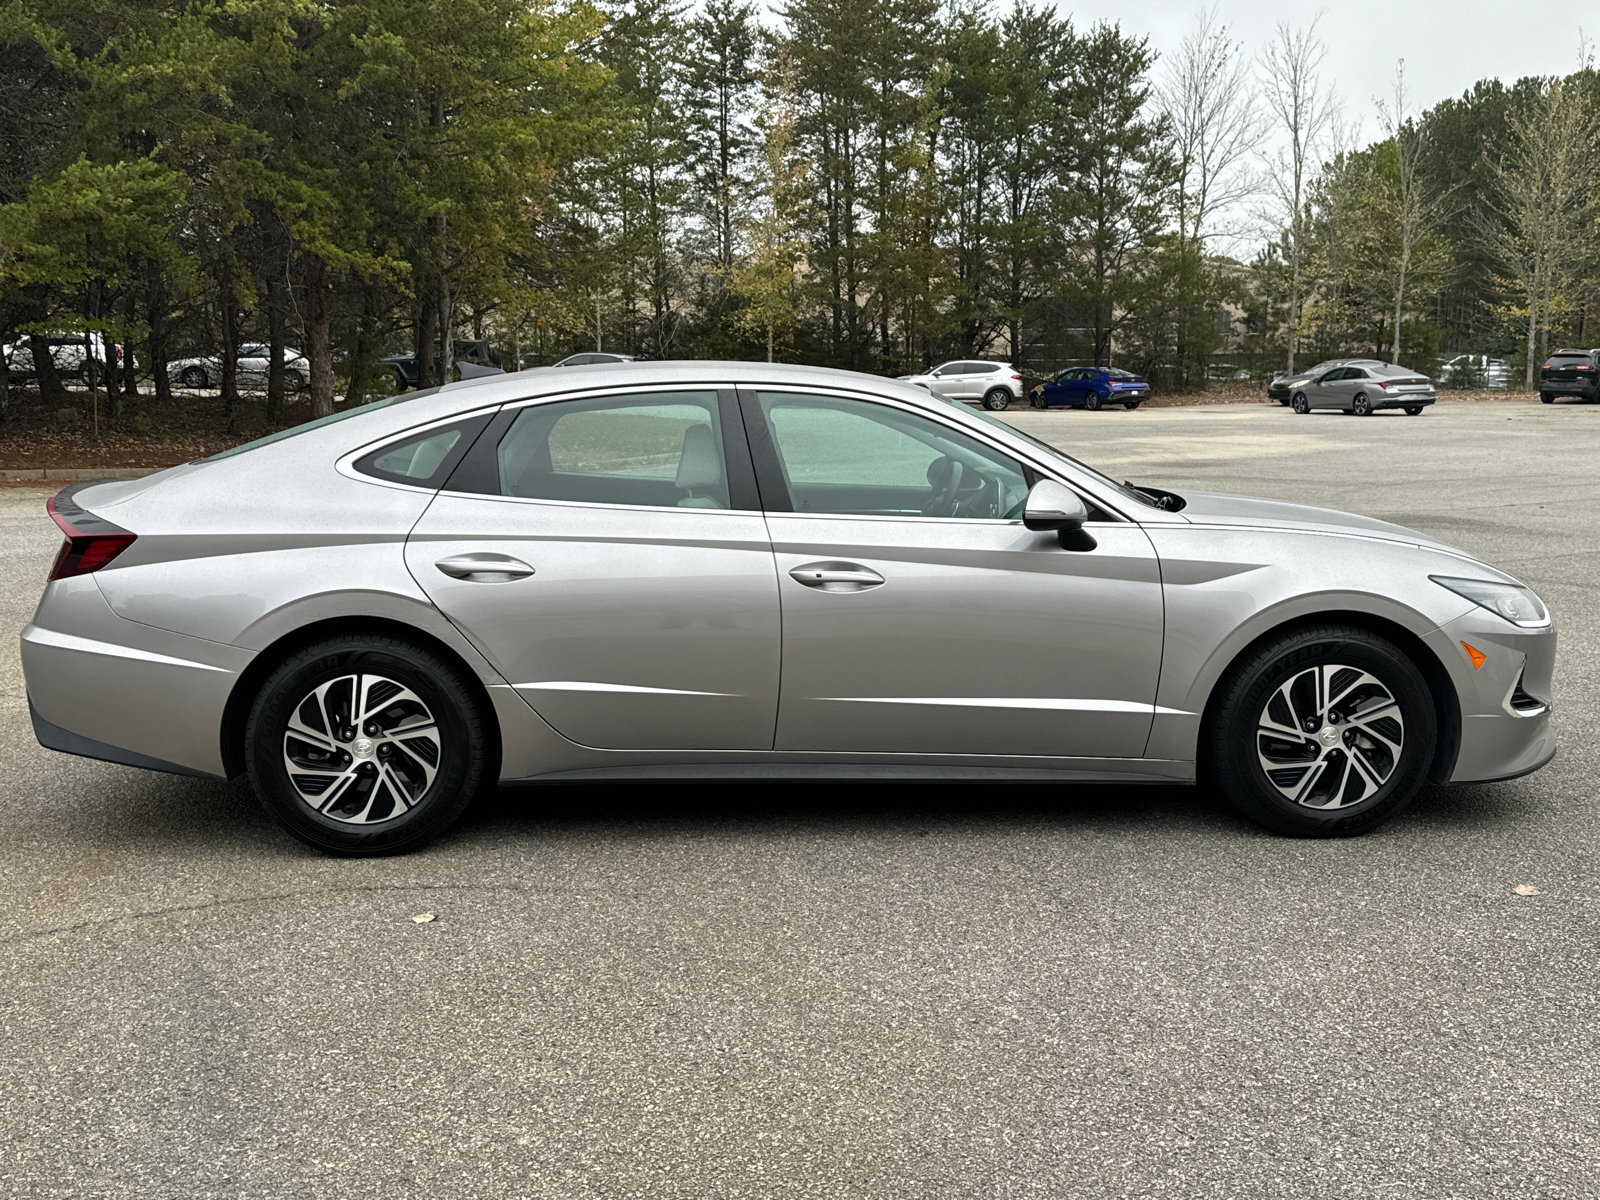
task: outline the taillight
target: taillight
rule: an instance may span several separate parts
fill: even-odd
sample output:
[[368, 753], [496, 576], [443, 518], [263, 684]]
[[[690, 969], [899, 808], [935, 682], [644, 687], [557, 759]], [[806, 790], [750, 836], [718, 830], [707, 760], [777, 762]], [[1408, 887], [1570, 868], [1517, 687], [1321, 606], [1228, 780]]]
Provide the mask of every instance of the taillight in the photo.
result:
[[136, 534], [121, 534], [84, 537], [69, 537], [64, 543], [53, 565], [48, 580], [52, 581], [92, 573], [110, 562], [135, 541]]
[[1021, 381], [1023, 377], [1019, 374], [1013, 374], [1010, 378], [1014, 381]]
[[124, 355], [123, 346], [119, 344], [114, 345], [115, 356], [118, 362], [122, 362]]
[[47, 512], [67, 536], [57, 556], [48, 577], [50, 581], [91, 573], [108, 564], [136, 540], [136, 534], [125, 531], [87, 533], [79, 530], [57, 510], [55, 497], [47, 501]]

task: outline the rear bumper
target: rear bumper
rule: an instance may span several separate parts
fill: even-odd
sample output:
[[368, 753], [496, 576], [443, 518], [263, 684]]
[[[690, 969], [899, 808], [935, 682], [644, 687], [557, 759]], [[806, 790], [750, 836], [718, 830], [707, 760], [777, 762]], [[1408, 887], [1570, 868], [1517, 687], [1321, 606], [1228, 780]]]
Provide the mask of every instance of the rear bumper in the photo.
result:
[[89, 575], [49, 583], [34, 619], [21, 633], [21, 659], [36, 735], [43, 746], [60, 751], [152, 769], [225, 778], [221, 747], [222, 715], [236, 680], [254, 656], [249, 650], [157, 629], [116, 616]]
[[1399, 409], [1411, 407], [1426, 407], [1434, 405], [1436, 401], [1436, 395], [1427, 395], [1423, 396], [1399, 396], [1389, 397], [1376, 401], [1373, 406], [1376, 409]]
[[1600, 396], [1600, 384], [1588, 384], [1573, 382], [1555, 382], [1539, 381], [1538, 390], [1542, 393], [1560, 397], [1577, 398], [1587, 400], [1594, 400]]

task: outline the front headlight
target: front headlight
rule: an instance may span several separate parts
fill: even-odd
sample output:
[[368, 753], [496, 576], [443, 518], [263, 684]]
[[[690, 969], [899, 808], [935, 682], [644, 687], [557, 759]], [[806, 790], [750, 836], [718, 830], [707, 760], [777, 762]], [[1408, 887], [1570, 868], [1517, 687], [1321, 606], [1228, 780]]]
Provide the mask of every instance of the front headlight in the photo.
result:
[[1474, 603], [1515, 625], [1524, 628], [1538, 628], [1550, 625], [1549, 614], [1540, 600], [1532, 590], [1520, 585], [1481, 580], [1436, 576], [1429, 576], [1433, 582]]

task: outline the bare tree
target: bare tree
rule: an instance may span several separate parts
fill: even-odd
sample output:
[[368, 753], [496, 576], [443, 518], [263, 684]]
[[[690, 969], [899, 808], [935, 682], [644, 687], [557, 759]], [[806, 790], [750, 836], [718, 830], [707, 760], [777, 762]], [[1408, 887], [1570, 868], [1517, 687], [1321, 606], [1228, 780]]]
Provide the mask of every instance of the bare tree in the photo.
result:
[[1269, 191], [1275, 201], [1275, 217], [1285, 236], [1290, 278], [1288, 305], [1287, 371], [1294, 372], [1302, 282], [1302, 271], [1306, 250], [1308, 173], [1316, 166], [1321, 145], [1337, 108], [1332, 92], [1324, 91], [1317, 73], [1327, 50], [1316, 33], [1321, 14], [1306, 29], [1295, 31], [1282, 22], [1258, 61], [1265, 99], [1277, 131], [1288, 142], [1266, 162]]
[[1246, 166], [1265, 133], [1265, 121], [1259, 109], [1254, 76], [1242, 43], [1232, 40], [1230, 27], [1218, 23], [1216, 6], [1199, 12], [1195, 27], [1167, 61], [1167, 67], [1156, 93], [1170, 120], [1180, 176], [1177, 202], [1180, 249], [1201, 245], [1214, 217], [1236, 208], [1256, 192], [1260, 180]]
[[1393, 232], [1398, 253], [1394, 273], [1394, 315], [1390, 361], [1398, 364], [1404, 302], [1407, 286], [1415, 274], [1436, 274], [1448, 269], [1448, 257], [1437, 252], [1417, 257], [1424, 243], [1435, 238], [1452, 209], [1456, 189], [1437, 190], [1423, 175], [1422, 166], [1429, 147], [1426, 129], [1408, 111], [1408, 96], [1405, 83], [1403, 58], [1397, 65], [1392, 102], [1377, 100], [1379, 116], [1395, 157], [1394, 179], [1387, 180]]
[[1549, 327], [1553, 307], [1587, 255], [1586, 235], [1592, 218], [1596, 131], [1592, 103], [1582, 87], [1565, 87], [1559, 77], [1546, 81], [1539, 94], [1507, 112], [1507, 141], [1497, 162], [1493, 160], [1492, 215], [1480, 224], [1485, 243], [1522, 291], [1527, 307], [1525, 386], [1532, 389], [1536, 368], [1536, 338], [1541, 326]]

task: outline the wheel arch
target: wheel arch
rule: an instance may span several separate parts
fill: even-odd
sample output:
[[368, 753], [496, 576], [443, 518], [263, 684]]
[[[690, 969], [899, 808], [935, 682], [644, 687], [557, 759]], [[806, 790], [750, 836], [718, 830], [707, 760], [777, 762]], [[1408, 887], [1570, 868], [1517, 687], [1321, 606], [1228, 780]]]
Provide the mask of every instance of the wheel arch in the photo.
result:
[[1424, 677], [1434, 704], [1437, 729], [1435, 752], [1427, 774], [1431, 780], [1442, 783], [1450, 778], [1459, 752], [1462, 727], [1460, 701], [1446, 665], [1418, 634], [1397, 621], [1369, 612], [1352, 609], [1334, 609], [1292, 616], [1265, 630], [1235, 652], [1212, 680], [1201, 715], [1199, 747], [1207, 746], [1221, 691], [1220, 685], [1237, 663], [1264, 643], [1299, 629], [1337, 623], [1363, 629], [1385, 638], [1406, 654]]
[[287, 632], [262, 649], [238, 677], [225, 704], [220, 727], [221, 755], [227, 778], [235, 779], [245, 771], [245, 726], [253, 703], [268, 675], [293, 652], [324, 639], [342, 635], [376, 634], [406, 639], [439, 656], [456, 669], [478, 703], [489, 742], [489, 752], [485, 767], [485, 777], [492, 780], [499, 777], [502, 749], [502, 732], [497, 711], [479, 674], [456, 649], [443, 640], [414, 625], [384, 617], [344, 615], [315, 621]]

